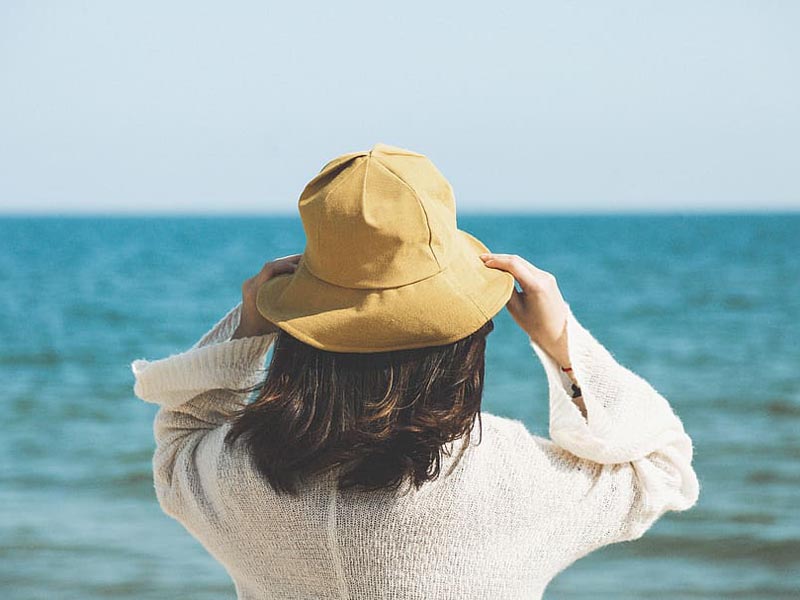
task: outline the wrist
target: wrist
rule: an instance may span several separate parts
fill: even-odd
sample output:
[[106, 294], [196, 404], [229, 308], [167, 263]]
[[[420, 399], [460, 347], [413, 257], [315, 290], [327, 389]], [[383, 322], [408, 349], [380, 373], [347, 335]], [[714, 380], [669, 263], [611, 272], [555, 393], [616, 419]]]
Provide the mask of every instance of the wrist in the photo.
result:
[[231, 339], [236, 339], [246, 337], [253, 337], [277, 333], [280, 329], [269, 321], [261, 317], [255, 320], [243, 318], [232, 335]]
[[240, 324], [235, 330], [232, 335], [230, 339], [238, 339], [248, 337], [252, 337], [255, 335], [250, 328], [243, 325], [245, 324]]
[[243, 301], [240, 311], [238, 325], [231, 338], [232, 339], [237, 339], [245, 337], [253, 337], [275, 333], [279, 330], [274, 324], [263, 317], [258, 310], [254, 302]]

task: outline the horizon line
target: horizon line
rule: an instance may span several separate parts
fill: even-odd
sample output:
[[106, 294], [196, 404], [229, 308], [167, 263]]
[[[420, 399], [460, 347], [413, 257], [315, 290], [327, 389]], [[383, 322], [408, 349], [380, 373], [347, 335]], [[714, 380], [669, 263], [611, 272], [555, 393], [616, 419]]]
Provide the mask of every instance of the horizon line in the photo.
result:
[[[457, 210], [457, 217], [465, 216], [496, 217], [555, 217], [566, 216], [570, 217], [593, 216], [706, 216], [725, 215], [735, 216], [784, 215], [800, 215], [800, 207], [796, 208], [698, 208], [694, 209], [680, 208], [655, 208], [651, 209], [637, 208], [614, 210], [530, 210], [526, 211], [502, 210]], [[300, 212], [270, 211], [259, 212], [249, 211], [177, 211], [0, 211], [0, 219], [29, 218], [216, 218], [287, 218], [300, 219]]]

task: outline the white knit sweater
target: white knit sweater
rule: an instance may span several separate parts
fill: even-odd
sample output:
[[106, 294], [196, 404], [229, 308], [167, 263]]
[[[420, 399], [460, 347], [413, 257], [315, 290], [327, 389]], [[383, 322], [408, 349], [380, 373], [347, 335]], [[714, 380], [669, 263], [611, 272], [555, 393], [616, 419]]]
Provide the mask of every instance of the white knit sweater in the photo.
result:
[[222, 441], [228, 427], [220, 408], [241, 406], [245, 398], [224, 388], [252, 385], [264, 376], [265, 357], [275, 335], [230, 339], [239, 322], [241, 305], [235, 306], [188, 351], [156, 361], [137, 360], [132, 363], [137, 397], [161, 405], [154, 420], [155, 450], [153, 461], [155, 494], [163, 512], [180, 522], [231, 575], [239, 599], [540, 599], [549, 581], [572, 562], [605, 545], [640, 538], [664, 512], [689, 510], [698, 500], [699, 482], [692, 466], [693, 444], [670, 405], [649, 383], [617, 362], [568, 309], [568, 335], [571, 363], [583, 390], [588, 422], [569, 396], [569, 381], [552, 358], [531, 340], [530, 344], [544, 367], [549, 384], [549, 440], [531, 434], [522, 422], [482, 412], [482, 439], [476, 422], [470, 446], [453, 470], [461, 440], [450, 445], [452, 456], [443, 456], [441, 479], [426, 483], [419, 491], [336, 492], [334, 470], [304, 487], [301, 497], [278, 496], [260, 479], [244, 450], [225, 450]]

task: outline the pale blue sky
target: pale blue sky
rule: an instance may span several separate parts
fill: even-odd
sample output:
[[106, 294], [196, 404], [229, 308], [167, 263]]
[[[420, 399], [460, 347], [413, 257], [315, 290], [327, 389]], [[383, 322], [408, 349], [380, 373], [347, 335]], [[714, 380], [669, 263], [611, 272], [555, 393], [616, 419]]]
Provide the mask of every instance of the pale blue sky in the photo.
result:
[[295, 214], [302, 187], [334, 156], [384, 142], [427, 154], [453, 184], [459, 211], [759, 210], [800, 208], [800, 3], [792, 1], [460, 2], [282, 2], [26, 1], [4, 0], [0, 5], [0, 210], [19, 212], [275, 212]]

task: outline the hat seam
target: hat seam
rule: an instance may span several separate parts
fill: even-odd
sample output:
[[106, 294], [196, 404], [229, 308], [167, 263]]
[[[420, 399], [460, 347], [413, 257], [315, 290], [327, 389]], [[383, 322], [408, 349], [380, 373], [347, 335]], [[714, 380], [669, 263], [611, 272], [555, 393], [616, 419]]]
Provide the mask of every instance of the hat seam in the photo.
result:
[[345, 154], [330, 160], [321, 168], [317, 175], [321, 175], [326, 172], [329, 166], [331, 166], [338, 161], [339, 161], [336, 166], [342, 165], [359, 157], [360, 156], [365, 156], [368, 154], [364, 151], [356, 151], [349, 153]]
[[[394, 290], [418, 284], [431, 278], [442, 274], [448, 267], [445, 267], [436, 272], [421, 279], [411, 282], [395, 286], [385, 287], [358, 287], [344, 286], [330, 281], [320, 276], [311, 269], [307, 261], [304, 260], [303, 263], [306, 270], [315, 278], [329, 285], [342, 289], [360, 291], [377, 291]], [[278, 275], [293, 276], [289, 273]]]
[[[421, 279], [411, 282], [395, 286], [385, 287], [358, 287], [344, 286], [330, 281], [320, 276], [312, 270], [308, 262], [301, 257], [304, 269], [308, 271], [310, 275], [327, 284], [341, 289], [352, 290], [379, 291], [400, 289], [406, 287], [417, 284], [442, 274], [448, 271], [452, 271], [453, 261], [452, 261], [438, 271]], [[484, 316], [488, 316], [485, 313], [469, 293], [464, 291], [463, 287], [457, 284], [459, 290], [470, 298], [471, 302], [476, 305]], [[282, 275], [288, 277], [292, 275], [288, 273]], [[447, 272], [448, 280], [451, 280]], [[460, 239], [458, 243], [462, 243]]]
[[[327, 200], [330, 195], [334, 192], [347, 181], [350, 176], [351, 178], [356, 170], [354, 166], [348, 173], [347, 173], [342, 177], [330, 188], [323, 198], [323, 200]], [[350, 159], [339, 164], [337, 167], [344, 167], [348, 163], [353, 162], [362, 155], [358, 156], [355, 156]]]
[[[459, 282], [457, 277], [451, 277], [451, 272], [447, 272], [445, 270], [446, 276], [451, 285], [458, 289], [461, 295], [469, 299], [469, 300], [476, 308], [483, 318], [487, 319], [490, 318], [486, 313], [483, 308], [475, 299], [471, 293]], [[478, 328], [483, 324], [481, 323]]]
[[441, 272], [445, 268], [440, 261], [432, 247], [432, 230], [430, 225], [430, 221], [428, 213], [417, 191], [412, 187], [401, 177], [376, 157], [376, 163], [389, 173], [400, 181], [403, 185], [409, 189], [417, 200], [420, 207], [425, 217], [426, 224], [429, 234], [429, 238], [428, 243], [429, 249]]
[[[327, 203], [328, 197], [340, 188], [351, 177], [353, 177], [357, 167], [354, 166], [329, 188], [327, 192], [323, 197], [323, 204]], [[357, 154], [342, 162], [337, 165], [336, 168], [341, 167], [343, 170], [347, 168], [348, 163], [353, 163], [364, 154]], [[320, 237], [321, 227], [317, 227], [315, 231], [315, 243], [320, 252], [322, 251]], [[315, 274], [309, 269], [310, 272], [323, 281], [327, 281]], [[367, 169], [365, 169], [365, 179], [366, 177], [366, 173]]]

